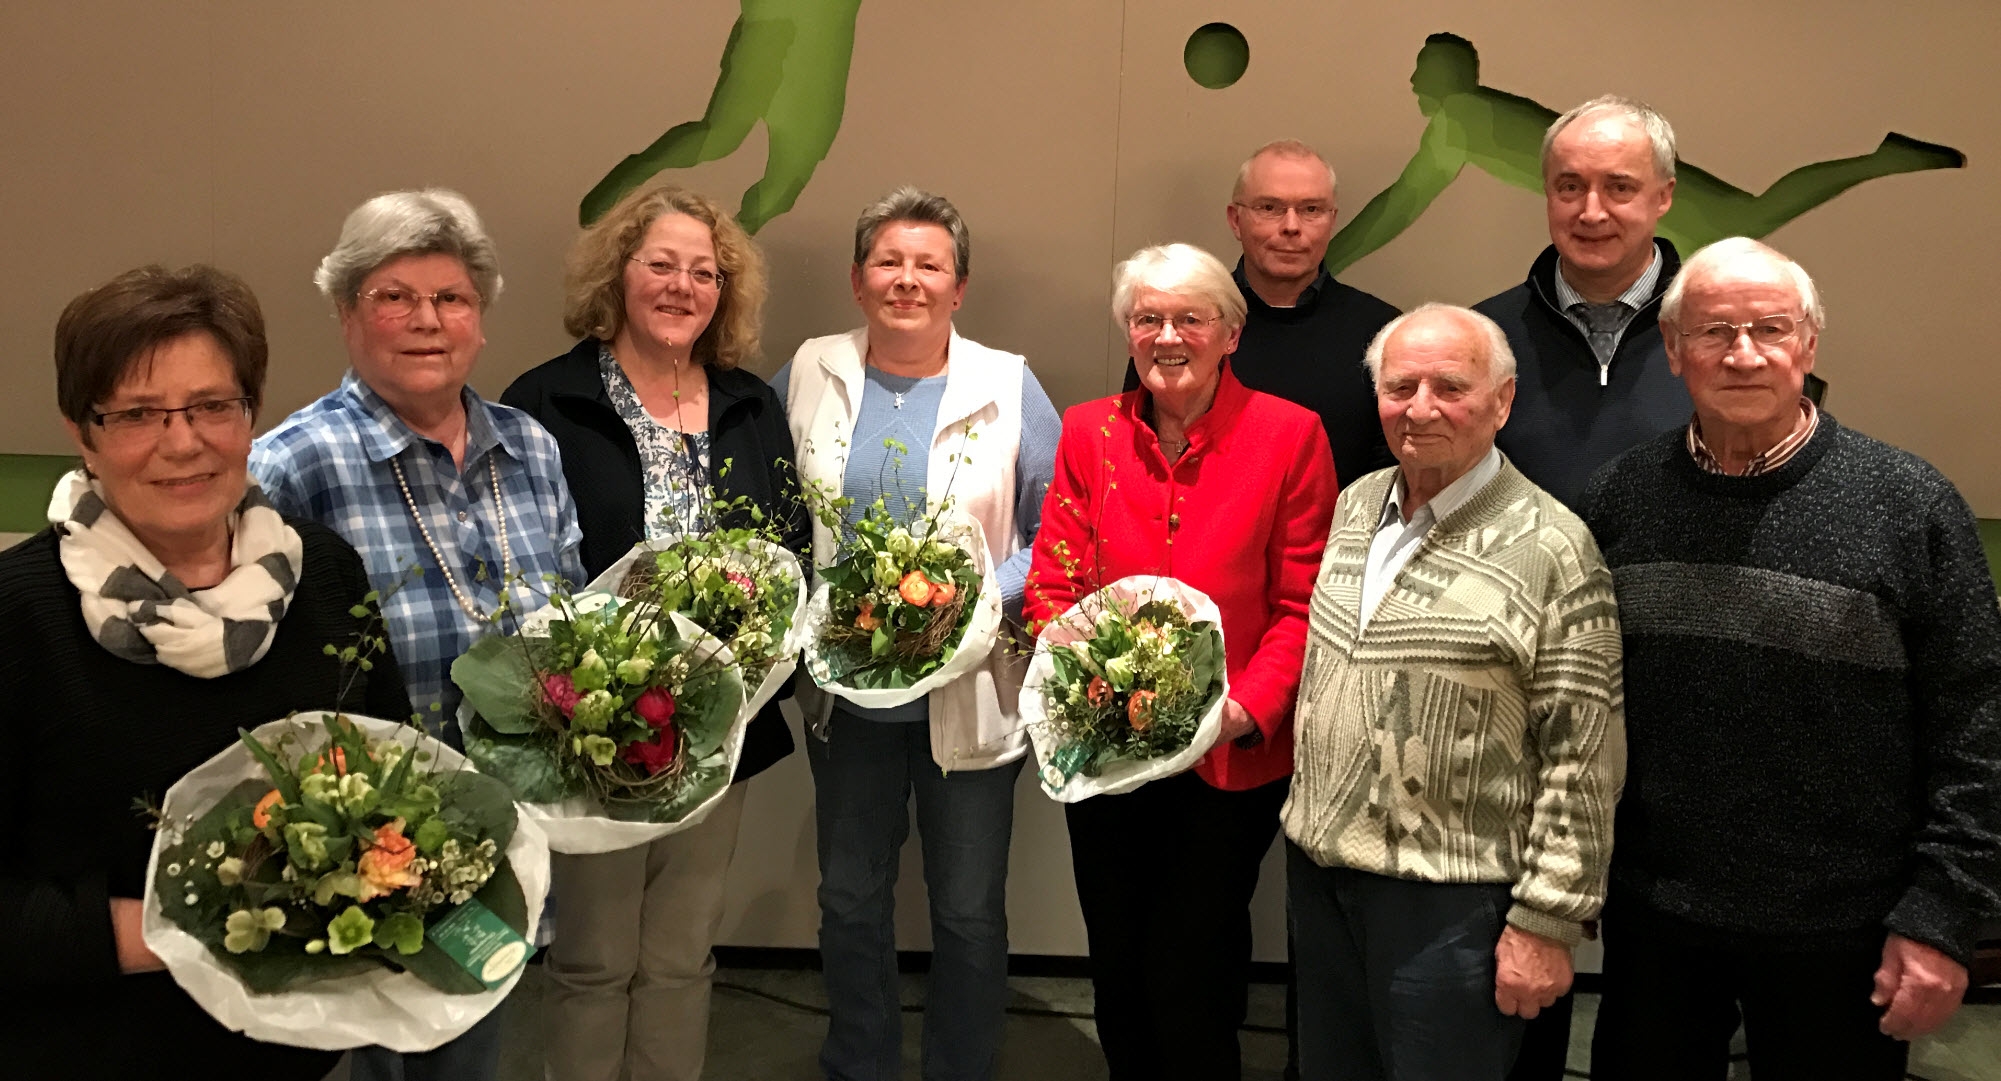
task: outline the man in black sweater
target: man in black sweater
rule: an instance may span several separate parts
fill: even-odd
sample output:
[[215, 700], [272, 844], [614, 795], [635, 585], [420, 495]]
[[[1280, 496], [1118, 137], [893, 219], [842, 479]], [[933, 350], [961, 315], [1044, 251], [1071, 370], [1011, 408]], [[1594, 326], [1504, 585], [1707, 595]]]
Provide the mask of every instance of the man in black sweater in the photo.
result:
[[[1369, 294], [1334, 280], [1322, 267], [1337, 217], [1334, 171], [1324, 158], [1300, 141], [1280, 139], [1258, 150], [1241, 166], [1225, 216], [1244, 253], [1232, 274], [1248, 305], [1247, 320], [1229, 368], [1245, 386], [1292, 401], [1320, 414], [1333, 453], [1338, 481], [1343, 488], [1368, 472], [1395, 464], [1382, 434], [1373, 387], [1362, 359], [1377, 331], [1399, 314], [1396, 308]], [[1124, 389], [1135, 389], [1138, 380], [1129, 362]]]
[[1524, 283], [1474, 306], [1503, 327], [1518, 361], [1518, 390], [1512, 416], [1496, 443], [1524, 475], [1574, 509], [1592, 471], [1640, 442], [1685, 422], [1691, 405], [1686, 391], [1670, 372], [1656, 320], [1659, 303], [1680, 265], [1674, 245], [1655, 236], [1655, 226], [1673, 203], [1676, 155], [1673, 130], [1663, 116], [1637, 100], [1608, 96], [1588, 101], [1555, 120], [1545, 138], [1542, 160], [1550, 245], [1534, 262]]
[[1978, 922], [2001, 904], [2001, 614], [1971, 511], [1950, 482], [1920, 458], [1842, 427], [1801, 395], [1825, 318], [1813, 283], [1795, 263], [1757, 241], [1733, 237], [1694, 254], [1662, 301], [1668, 360], [1692, 395], [1694, 420], [1625, 454], [1593, 477], [1580, 508], [1615, 575], [1624, 640], [1629, 779], [1617, 815], [1607, 915], [1604, 981], [1591, 1073], [1599, 1081], [1723, 1076], [1732, 1031], [1744, 1019], [1753, 1076], [1901, 1080], [1911, 1039], [1942, 1026], [1961, 1002]]

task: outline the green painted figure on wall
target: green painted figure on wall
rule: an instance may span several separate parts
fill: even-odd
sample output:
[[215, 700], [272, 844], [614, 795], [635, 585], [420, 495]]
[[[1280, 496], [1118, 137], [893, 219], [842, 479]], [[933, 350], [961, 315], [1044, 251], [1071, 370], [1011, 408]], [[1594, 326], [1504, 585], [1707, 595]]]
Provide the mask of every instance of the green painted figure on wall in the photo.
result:
[[790, 208], [830, 149], [841, 124], [859, 0], [742, 0], [740, 15], [729, 35], [713, 92], [702, 119], [675, 125], [648, 147], [618, 163], [581, 201], [579, 217], [582, 224], [591, 224], [623, 196], [659, 172], [720, 159], [734, 153], [761, 119], [768, 135], [765, 174], [745, 192], [737, 219], [751, 234]]
[[[1333, 238], [1324, 265], [1336, 274], [1393, 239], [1416, 220], [1468, 163], [1511, 185], [1539, 193], [1543, 190], [1540, 157], [1543, 134], [1559, 113], [1532, 100], [1479, 85], [1477, 53], [1471, 43], [1455, 34], [1431, 34], [1418, 56], [1410, 82], [1428, 122], [1417, 151], [1396, 181], [1376, 196]], [[1678, 162], [1673, 207], [1658, 223], [1657, 232], [1685, 253], [1727, 236], [1762, 237], [1857, 184], [1883, 176], [1934, 169], [1965, 167], [1965, 156], [1957, 150], [1891, 132], [1871, 154], [1815, 163], [1792, 170], [1756, 196], [1686, 162]]]

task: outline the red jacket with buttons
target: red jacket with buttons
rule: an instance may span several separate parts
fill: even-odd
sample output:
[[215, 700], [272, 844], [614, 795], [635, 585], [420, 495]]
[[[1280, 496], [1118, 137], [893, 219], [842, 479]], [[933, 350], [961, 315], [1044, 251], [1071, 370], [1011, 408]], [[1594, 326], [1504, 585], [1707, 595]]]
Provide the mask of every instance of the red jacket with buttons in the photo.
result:
[[1144, 389], [1081, 404], [1066, 411], [1052, 488], [1046, 498], [1026, 590], [1025, 614], [1035, 630], [1098, 588], [1129, 575], [1155, 574], [1177, 578], [1211, 596], [1222, 615], [1230, 696], [1250, 714], [1264, 738], [1254, 746], [1220, 743], [1196, 765], [1197, 774], [1224, 791], [1254, 788], [1290, 775], [1293, 764], [1292, 713], [1303, 657], [1307, 610], [1338, 489], [1329, 446], [1320, 417], [1298, 405], [1243, 387], [1224, 366], [1213, 404], [1186, 432], [1189, 445], [1179, 460], [1169, 464], [1144, 416]]

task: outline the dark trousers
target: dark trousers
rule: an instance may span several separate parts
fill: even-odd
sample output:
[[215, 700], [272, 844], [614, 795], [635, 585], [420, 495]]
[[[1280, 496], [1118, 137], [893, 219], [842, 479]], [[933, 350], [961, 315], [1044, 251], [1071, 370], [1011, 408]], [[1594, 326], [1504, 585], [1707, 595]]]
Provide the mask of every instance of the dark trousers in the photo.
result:
[[1262, 859], [1274, 839], [1290, 779], [1242, 792], [1219, 791], [1189, 772], [1120, 795], [1100, 796], [1065, 806], [1075, 877], [1089, 942], [1097, 1032], [1113, 1081], [1236, 1081], [1241, 1075], [1238, 1031], [1245, 1018], [1251, 946], [1250, 905]]
[[1398, 879], [1345, 868], [1323, 868], [1288, 841], [1287, 879], [1298, 988], [1300, 1071], [1303, 1081], [1505, 1081], [1521, 1043], [1524, 1021], [1501, 1013], [1495, 1003], [1496, 948], [1511, 899], [1510, 884], [1441, 884]]
[[1592, 1047], [1593, 1081], [1721, 1081], [1728, 1076], [1728, 1044], [1742, 1020], [1752, 1077], [1764, 1081], [1902, 1081], [1909, 1047], [1879, 1032], [1880, 1009], [1870, 1004], [1874, 973], [1881, 963], [1881, 943], [1839, 950], [1800, 952], [1719, 947], [1677, 920], [1629, 906], [1607, 910], [1601, 1002]]
[[1567, 992], [1527, 1022], [1520, 1052], [1513, 1068], [1508, 1075], [1508, 1081], [1563, 1081], [1569, 1056], [1574, 999], [1574, 992]]

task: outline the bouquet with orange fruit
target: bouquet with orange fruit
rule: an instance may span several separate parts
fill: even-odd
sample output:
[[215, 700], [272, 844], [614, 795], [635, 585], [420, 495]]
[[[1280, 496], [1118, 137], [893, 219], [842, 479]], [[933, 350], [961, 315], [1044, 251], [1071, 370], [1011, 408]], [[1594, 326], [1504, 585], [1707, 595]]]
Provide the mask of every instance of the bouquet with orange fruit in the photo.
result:
[[880, 498], [855, 523], [835, 562], [818, 570], [819, 583], [806, 618], [817, 631], [806, 653], [807, 669], [819, 686], [858, 705], [880, 709], [914, 701], [985, 660], [1000, 630], [1001, 604], [979, 527], [950, 512], [950, 501], [906, 524], [896, 521]]

